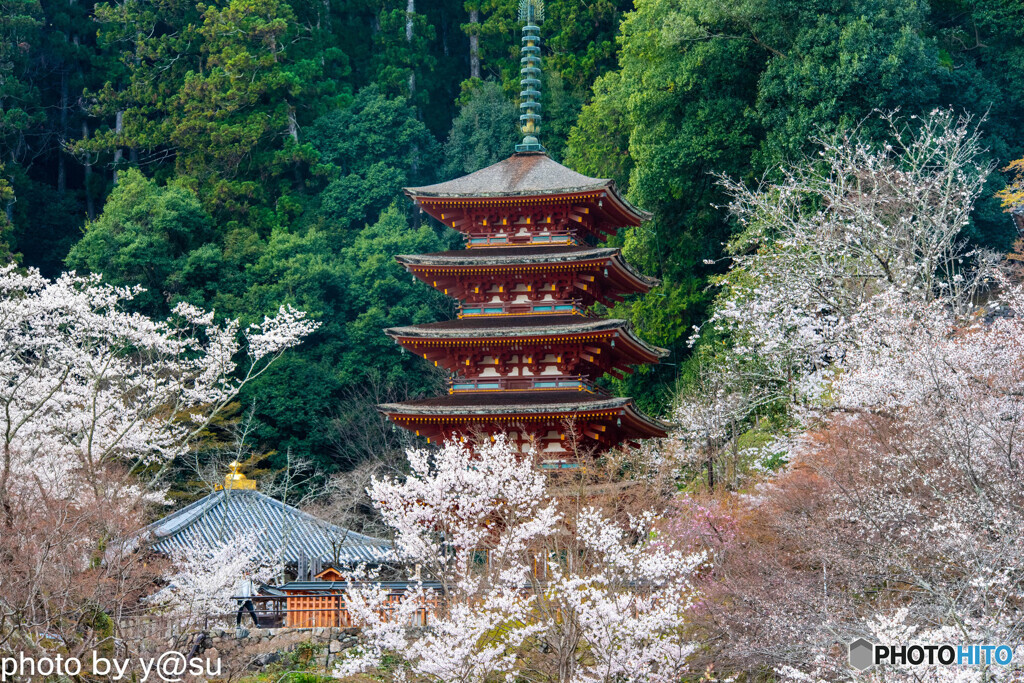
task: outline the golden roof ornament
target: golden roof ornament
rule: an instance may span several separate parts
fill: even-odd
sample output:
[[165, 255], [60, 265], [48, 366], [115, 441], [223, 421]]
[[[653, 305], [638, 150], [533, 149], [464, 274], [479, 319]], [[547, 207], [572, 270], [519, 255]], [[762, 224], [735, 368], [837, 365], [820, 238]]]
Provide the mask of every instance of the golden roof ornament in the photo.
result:
[[225, 476], [225, 481], [223, 486], [217, 486], [215, 490], [256, 490], [256, 481], [249, 479], [239, 471], [240, 467], [240, 462], [234, 461], [229, 464], [230, 473]]

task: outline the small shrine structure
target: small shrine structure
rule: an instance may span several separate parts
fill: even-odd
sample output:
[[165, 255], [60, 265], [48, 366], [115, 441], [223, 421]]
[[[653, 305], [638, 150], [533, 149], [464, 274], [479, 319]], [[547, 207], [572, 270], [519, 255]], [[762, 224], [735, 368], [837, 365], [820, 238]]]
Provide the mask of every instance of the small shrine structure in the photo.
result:
[[630, 398], [611, 396], [594, 385], [605, 374], [622, 379], [637, 365], [656, 363], [669, 352], [642, 341], [626, 320], [598, 318], [592, 310], [595, 305], [611, 306], [628, 295], [647, 292], [659, 282], [635, 271], [618, 249], [596, 246], [623, 227], [638, 227], [652, 216], [628, 203], [612, 180], [587, 177], [552, 160], [537, 139], [541, 121], [539, 24], [543, 19], [543, 4], [537, 0], [523, 0], [520, 16], [523, 34], [521, 128], [525, 136], [511, 157], [468, 175], [433, 185], [405, 188], [405, 194], [426, 214], [464, 235], [465, 250], [396, 257], [414, 277], [458, 301], [457, 320], [387, 329], [385, 333], [403, 348], [452, 373], [447, 395], [378, 406], [391, 421], [433, 442], [505, 433], [524, 451], [532, 448], [551, 466], [558, 466], [571, 451], [569, 435], [596, 451], [666, 434], [667, 424], [641, 413]]

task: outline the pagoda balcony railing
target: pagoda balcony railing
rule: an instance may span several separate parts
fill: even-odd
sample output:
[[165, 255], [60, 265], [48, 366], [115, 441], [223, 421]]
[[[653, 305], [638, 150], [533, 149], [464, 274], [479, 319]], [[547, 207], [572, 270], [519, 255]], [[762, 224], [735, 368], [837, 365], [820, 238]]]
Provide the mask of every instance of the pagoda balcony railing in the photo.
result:
[[542, 301], [496, 302], [477, 304], [470, 304], [464, 303], [459, 305], [458, 317], [479, 317], [505, 315], [532, 315], [557, 314], [564, 315], [577, 314], [582, 315], [586, 312], [581, 300], [540, 300]]
[[502, 377], [454, 378], [449, 380], [449, 393], [497, 391], [572, 390], [605, 396], [610, 395], [603, 389], [596, 386], [586, 378], [582, 376], [537, 375], [524, 377]]
[[472, 232], [467, 234], [467, 246], [472, 247], [495, 246], [513, 246], [547, 244], [563, 245], [568, 244], [572, 245], [576, 244], [576, 232], [564, 229], [543, 230], [545, 234], [530, 233], [526, 234], [517, 234], [511, 233], [499, 236], [491, 233], [484, 233]]

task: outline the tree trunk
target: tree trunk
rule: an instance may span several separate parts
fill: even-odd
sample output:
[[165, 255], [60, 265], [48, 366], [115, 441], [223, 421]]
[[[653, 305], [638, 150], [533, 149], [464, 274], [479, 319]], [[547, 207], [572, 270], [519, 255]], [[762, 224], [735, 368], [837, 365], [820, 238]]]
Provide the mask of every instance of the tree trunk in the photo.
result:
[[[290, 106], [288, 110], [288, 134], [297, 147], [299, 143], [299, 137], [296, 116], [294, 107]], [[297, 185], [302, 182], [302, 174], [299, 161], [296, 160], [293, 164], [293, 169], [294, 179]]]
[[10, 483], [9, 483], [12, 464], [12, 456], [10, 444], [5, 442], [4, 446], [2, 470], [0, 468], [0, 512], [2, 512], [3, 526], [9, 529], [13, 526], [14, 517], [9, 495]]
[[[413, 38], [415, 7], [415, 0], [407, 0], [406, 19], [406, 36], [407, 42], [411, 45]], [[410, 72], [408, 84], [410, 105], [413, 104], [416, 90], [416, 76], [414, 67], [410, 63]], [[418, 172], [418, 146], [413, 145], [410, 169], [414, 177]], [[417, 117], [419, 119], [419, 111], [416, 107]]]
[[[118, 180], [119, 167], [123, 159], [123, 149], [118, 145], [115, 149], [113, 157], [113, 182], [116, 186]], [[118, 110], [115, 115], [115, 135], [120, 136], [123, 132], [123, 110]]]
[[[8, 223], [13, 222], [14, 216], [13, 217], [14, 198], [6, 203], [5, 208], [5, 213]], [[10, 162], [12, 169], [16, 163], [16, 156], [13, 148], [10, 153]], [[13, 176], [9, 175], [8, 179], [13, 188]], [[0, 108], [0, 112], [2, 112], [2, 108]]]
[[450, 56], [449, 41], [449, 25], [450, 25], [448, 13], [442, 9], [441, 14], [441, 37], [443, 52], [443, 54], [446, 58]]
[[738, 489], [738, 475], [739, 455], [738, 432], [736, 419], [732, 418], [732, 430], [731, 464], [727, 486], [731, 486], [732, 490]]
[[[76, 31], [71, 34], [71, 44], [76, 48], [80, 47], [80, 36]], [[67, 121], [63, 126], [63, 133], [65, 139], [70, 138]], [[77, 70], [76, 72], [80, 79], [82, 75], [82, 66], [80, 61], [77, 66]], [[88, 133], [88, 126], [83, 117], [82, 129], [83, 133]], [[88, 187], [86, 187], [86, 192], [87, 208], [91, 201]], [[77, 0], [69, 0], [69, 5], [73, 6], [77, 4]], [[65, 112], [68, 103], [65, 98]], [[79, 106], [81, 103], [81, 99], [79, 98]], [[87, 174], [85, 181], [89, 179]], [[89, 172], [91, 173], [91, 168], [89, 168]], [[87, 155], [85, 159], [89, 159]]]
[[60, 93], [60, 131], [58, 141], [57, 159], [58, 163], [57, 172], [57, 190], [59, 195], [63, 196], [66, 191], [66, 155], [63, 148], [63, 144], [67, 137], [68, 111], [68, 80], [66, 71], [62, 70], [61, 74]]
[[481, 79], [481, 69], [479, 51], [479, 9], [474, 8], [469, 12], [470, 23], [474, 25], [469, 37], [470, 63], [470, 77], [474, 79]]
[[[332, 40], [331, 33], [332, 29], [331, 0], [322, 0], [322, 19], [318, 19], [318, 29], [322, 36], [326, 35], [328, 40]], [[320, 52], [320, 63], [322, 68], [326, 64], [323, 49]]]
[[[84, 187], [86, 200], [87, 214], [89, 220], [95, 220], [95, 202], [92, 193], [92, 181], [93, 167], [90, 153], [85, 151], [83, 159], [84, 179]], [[83, 118], [82, 123], [82, 140], [89, 140], [90, 134], [87, 120]]]
[[[407, 0], [406, 19], [406, 36], [407, 42], [411, 44], [413, 40], [414, 20], [415, 10], [415, 0]], [[410, 64], [409, 87], [409, 96], [411, 101], [414, 97], [416, 88], [416, 77], [414, 68]]]

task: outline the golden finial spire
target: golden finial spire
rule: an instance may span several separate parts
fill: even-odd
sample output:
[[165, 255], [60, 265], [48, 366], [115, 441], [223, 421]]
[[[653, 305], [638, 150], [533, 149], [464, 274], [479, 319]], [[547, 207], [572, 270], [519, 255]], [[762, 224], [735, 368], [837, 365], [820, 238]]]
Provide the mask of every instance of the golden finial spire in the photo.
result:
[[524, 135], [522, 143], [515, 146], [516, 152], [545, 152], [537, 137], [540, 131], [541, 109], [540, 99], [541, 71], [539, 25], [544, 19], [544, 0], [520, 0], [519, 11], [519, 20], [525, 24], [522, 29], [522, 54], [521, 85], [523, 89], [520, 94], [521, 100], [520, 108], [523, 113], [520, 115], [521, 129]]
[[243, 474], [239, 470], [241, 465], [236, 460], [229, 464], [230, 473], [225, 476], [225, 482], [223, 487], [216, 487], [220, 490], [256, 490], [256, 483], [254, 480], [250, 480]]

